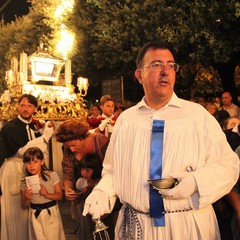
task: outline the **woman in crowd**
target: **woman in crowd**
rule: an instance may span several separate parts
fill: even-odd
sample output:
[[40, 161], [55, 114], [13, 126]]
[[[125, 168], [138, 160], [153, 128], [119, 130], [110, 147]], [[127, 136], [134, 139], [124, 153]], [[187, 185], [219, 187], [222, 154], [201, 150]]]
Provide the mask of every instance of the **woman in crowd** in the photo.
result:
[[[76, 180], [75, 175], [78, 170], [77, 166], [79, 161], [81, 161], [84, 156], [89, 153], [95, 153], [103, 163], [104, 156], [109, 142], [108, 138], [104, 135], [100, 133], [90, 133], [88, 130], [88, 126], [79, 120], [67, 120], [59, 126], [56, 132], [56, 137], [57, 141], [63, 143], [64, 151], [64, 155], [62, 164], [63, 170], [63, 181], [66, 199], [72, 201], [77, 200], [78, 194], [74, 194]], [[109, 226], [109, 234], [111, 239], [114, 239], [114, 230], [115, 222], [119, 211], [113, 211], [109, 216], [104, 219], [104, 223]], [[92, 233], [84, 233], [84, 229], [87, 231], [88, 228], [81, 229], [82, 235], [79, 239], [86, 240], [85, 236], [92, 236], [88, 239], [93, 239]], [[81, 222], [85, 220], [80, 219]], [[82, 215], [81, 218], [85, 218]]]
[[99, 106], [97, 105], [92, 105], [90, 109], [89, 114], [87, 118], [87, 121], [89, 125], [89, 129], [93, 129], [98, 127], [100, 119], [101, 119], [101, 110]]
[[216, 119], [219, 123], [222, 128], [222, 125], [226, 119], [230, 117], [229, 113], [225, 110], [224, 109], [218, 110], [218, 109], [215, 103], [211, 102], [207, 102], [205, 107], [209, 113], [211, 113]]

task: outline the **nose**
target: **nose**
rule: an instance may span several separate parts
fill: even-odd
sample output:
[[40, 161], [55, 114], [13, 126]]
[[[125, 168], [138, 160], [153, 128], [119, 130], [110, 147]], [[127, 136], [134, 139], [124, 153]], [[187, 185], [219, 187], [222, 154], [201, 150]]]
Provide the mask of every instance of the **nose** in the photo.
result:
[[29, 108], [26, 106], [24, 106], [23, 109], [24, 111], [28, 111]]
[[81, 174], [83, 178], [86, 178], [87, 177], [87, 173], [86, 170], [82, 169], [81, 170]]
[[169, 74], [169, 70], [167, 66], [165, 65], [163, 65], [163, 67], [161, 71], [160, 70], [160, 74], [164, 76]]
[[72, 153], [73, 151], [74, 153], [75, 147], [69, 147], [69, 149]]

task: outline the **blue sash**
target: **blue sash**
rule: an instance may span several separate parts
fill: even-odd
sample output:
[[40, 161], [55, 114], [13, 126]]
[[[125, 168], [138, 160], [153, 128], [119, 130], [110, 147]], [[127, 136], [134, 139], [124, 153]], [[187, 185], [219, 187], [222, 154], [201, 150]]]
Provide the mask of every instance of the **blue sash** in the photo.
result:
[[[163, 145], [164, 125], [164, 121], [162, 120], [153, 120], [152, 136], [151, 151], [150, 172], [150, 179], [157, 179], [162, 178], [162, 161]], [[150, 185], [150, 216], [154, 218], [154, 226], [165, 226], [164, 209], [163, 200], [161, 196], [158, 191], [154, 189]]]

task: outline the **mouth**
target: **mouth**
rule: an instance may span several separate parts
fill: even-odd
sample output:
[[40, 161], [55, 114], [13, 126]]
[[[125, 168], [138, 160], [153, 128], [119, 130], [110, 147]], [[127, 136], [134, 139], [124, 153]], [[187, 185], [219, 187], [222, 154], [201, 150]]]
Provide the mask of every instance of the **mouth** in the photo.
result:
[[168, 83], [169, 82], [165, 79], [160, 79], [158, 82], [159, 85], [167, 85]]

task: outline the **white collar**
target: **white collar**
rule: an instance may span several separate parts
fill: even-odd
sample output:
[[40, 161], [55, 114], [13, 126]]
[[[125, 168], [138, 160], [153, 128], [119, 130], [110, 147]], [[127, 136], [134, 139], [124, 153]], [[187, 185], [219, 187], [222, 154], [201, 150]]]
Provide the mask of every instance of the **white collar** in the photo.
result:
[[30, 124], [32, 122], [32, 118], [28, 121], [24, 119], [19, 115], [18, 116], [19, 120], [20, 120], [26, 124]]
[[[179, 99], [175, 93], [174, 91], [172, 95], [172, 96], [169, 101], [164, 107], [166, 107], [170, 105], [177, 107], [180, 107], [178, 108], [182, 107], [182, 104], [180, 98]], [[138, 109], [142, 107], [146, 107], [149, 108], [147, 104], [146, 105], [145, 97], [146, 96], [144, 96], [141, 101], [137, 104], [137, 107]]]
[[102, 117], [106, 119], [110, 119], [114, 117], [114, 115], [113, 115], [109, 117], [108, 117], [104, 114], [102, 114]]

